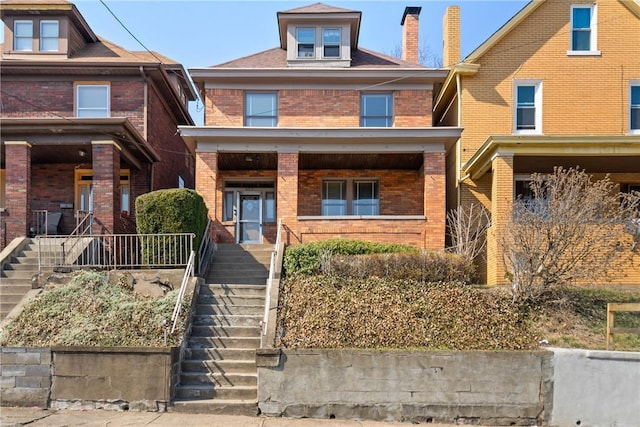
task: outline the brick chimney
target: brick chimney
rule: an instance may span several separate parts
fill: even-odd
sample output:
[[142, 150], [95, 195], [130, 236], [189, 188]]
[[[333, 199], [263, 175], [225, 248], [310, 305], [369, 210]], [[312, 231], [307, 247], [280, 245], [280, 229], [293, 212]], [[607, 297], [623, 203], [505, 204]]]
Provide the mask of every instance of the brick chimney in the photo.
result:
[[402, 19], [401, 24], [403, 27], [402, 52], [402, 59], [409, 62], [418, 63], [419, 61], [419, 48], [418, 44], [419, 28], [419, 15], [421, 11], [421, 7], [406, 7]]
[[459, 6], [449, 6], [444, 14], [442, 27], [443, 29], [443, 66], [446, 67], [459, 63], [461, 59], [460, 21], [460, 10]]

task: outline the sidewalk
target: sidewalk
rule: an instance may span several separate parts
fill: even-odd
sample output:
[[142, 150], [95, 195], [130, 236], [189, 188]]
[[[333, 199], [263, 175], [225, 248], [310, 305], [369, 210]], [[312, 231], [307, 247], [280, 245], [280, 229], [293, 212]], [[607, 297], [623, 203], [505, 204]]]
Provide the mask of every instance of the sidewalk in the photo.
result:
[[[408, 427], [411, 423], [364, 421], [327, 419], [303, 419], [281, 418], [234, 416], [197, 414], [137, 412], [127, 412], [92, 410], [46, 410], [38, 408], [26, 408], [0, 407], [0, 426], [4, 427], [25, 425], [32, 426], [62, 427], [83, 426], [111, 426], [115, 427], [126, 426], [185, 427], [207, 426], [218, 427], [366, 427]], [[429, 423], [429, 427], [445, 427], [445, 425]]]

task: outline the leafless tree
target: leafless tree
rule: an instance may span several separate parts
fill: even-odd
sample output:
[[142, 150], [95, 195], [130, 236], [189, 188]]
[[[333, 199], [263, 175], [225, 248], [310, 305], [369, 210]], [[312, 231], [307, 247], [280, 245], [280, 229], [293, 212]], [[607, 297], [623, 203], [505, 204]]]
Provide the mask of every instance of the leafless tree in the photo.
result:
[[[437, 68], [441, 68], [443, 65], [442, 57], [438, 56], [431, 48], [427, 43], [421, 43], [418, 52], [418, 60], [419, 64], [429, 67]], [[395, 58], [402, 58], [402, 45], [398, 42], [387, 54]]]
[[576, 168], [565, 169], [558, 167], [550, 175], [533, 174], [530, 183], [532, 198], [528, 200], [518, 200], [514, 203], [511, 217], [505, 225], [502, 241], [503, 254], [508, 278], [511, 282], [514, 299], [519, 300], [536, 299], [553, 286], [577, 283], [596, 283], [623, 274], [623, 267], [630, 265], [633, 257], [633, 248], [625, 231], [625, 226], [638, 217], [639, 194], [622, 194], [608, 176], [600, 180], [595, 180], [583, 170]]
[[451, 239], [451, 247], [448, 248], [449, 252], [461, 255], [470, 262], [473, 262], [483, 251], [486, 246], [486, 235], [487, 231], [491, 225], [490, 213], [483, 205], [473, 204], [466, 206], [459, 206], [455, 209], [450, 210], [447, 214], [447, 227], [449, 235]]

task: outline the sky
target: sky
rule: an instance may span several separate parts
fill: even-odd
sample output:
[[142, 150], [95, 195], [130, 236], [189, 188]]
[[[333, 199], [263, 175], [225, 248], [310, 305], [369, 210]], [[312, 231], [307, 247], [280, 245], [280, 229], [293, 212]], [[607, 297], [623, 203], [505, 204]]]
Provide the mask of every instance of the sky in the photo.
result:
[[[382, 53], [388, 54], [401, 45], [402, 35], [401, 19], [405, 6], [421, 6], [422, 10], [420, 14], [419, 43], [438, 57], [442, 57], [442, 18], [448, 5], [459, 5], [461, 14], [461, 49], [463, 59], [529, 2], [520, 0], [500, 0], [486, 1], [470, 0], [448, 1], [431, 0], [423, 1], [404, 0], [350, 1], [328, 0], [288, 1], [174, 0], [103, 0], [107, 7], [98, 0], [72, 0], [96, 34], [129, 50], [153, 50], [182, 64], [186, 69], [212, 66], [279, 46], [279, 40], [276, 13], [321, 1], [329, 5], [362, 11], [359, 46]], [[197, 126], [203, 123], [201, 108], [195, 102], [190, 109]], [[133, 36], [119, 23], [116, 17], [123, 23]]]

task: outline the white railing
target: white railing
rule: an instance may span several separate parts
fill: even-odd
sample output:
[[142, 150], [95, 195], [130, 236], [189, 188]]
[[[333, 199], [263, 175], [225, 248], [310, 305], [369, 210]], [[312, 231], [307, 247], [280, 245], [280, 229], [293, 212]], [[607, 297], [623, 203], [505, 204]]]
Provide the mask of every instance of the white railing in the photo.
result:
[[84, 235], [59, 237], [43, 236], [37, 238], [39, 262], [40, 268], [54, 268], [58, 267], [75, 268], [83, 267], [116, 269], [137, 268], [172, 268], [185, 267], [193, 249], [193, 242], [195, 235], [191, 233], [173, 233], [169, 234], [152, 234]]
[[264, 337], [267, 333], [269, 316], [271, 301], [271, 290], [272, 290], [278, 252], [281, 241], [282, 219], [278, 219], [277, 234], [274, 249], [271, 255], [268, 280], [266, 288], [264, 317], [263, 315], [261, 338], [261, 347], [263, 347], [263, 341]]
[[93, 219], [93, 215], [91, 211], [86, 211], [78, 210], [76, 213], [76, 226], [74, 230], [69, 235], [78, 235], [91, 234], [92, 232]]
[[32, 226], [30, 230], [35, 236], [42, 235], [46, 235], [48, 230], [48, 210], [32, 210], [32, 217], [31, 222]]
[[215, 242], [214, 242], [212, 237], [213, 227], [212, 228], [213, 222], [209, 219], [198, 250], [198, 263], [197, 274], [202, 275], [209, 261], [211, 253], [216, 250]]
[[195, 253], [194, 251], [191, 251], [182, 281], [181, 285], [171, 319], [172, 323], [171, 333], [174, 332], [179, 318], [182, 306], [182, 301], [184, 297], [188, 283], [190, 279], [194, 275]]

